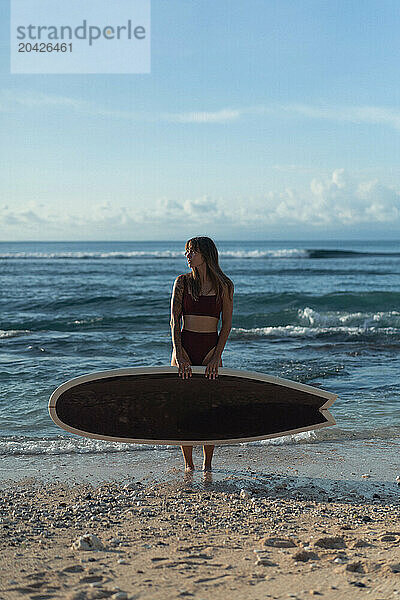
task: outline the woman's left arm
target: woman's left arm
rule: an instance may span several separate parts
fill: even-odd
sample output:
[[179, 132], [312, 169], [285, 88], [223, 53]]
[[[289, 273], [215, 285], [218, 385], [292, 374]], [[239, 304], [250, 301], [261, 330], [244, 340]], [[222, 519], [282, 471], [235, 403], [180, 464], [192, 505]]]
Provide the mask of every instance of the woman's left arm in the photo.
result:
[[214, 352], [206, 367], [205, 376], [214, 379], [218, 376], [218, 367], [220, 366], [221, 358], [224, 349], [231, 330], [232, 323], [233, 303], [233, 288], [230, 296], [227, 289], [223, 296], [222, 315], [222, 322], [218, 342]]

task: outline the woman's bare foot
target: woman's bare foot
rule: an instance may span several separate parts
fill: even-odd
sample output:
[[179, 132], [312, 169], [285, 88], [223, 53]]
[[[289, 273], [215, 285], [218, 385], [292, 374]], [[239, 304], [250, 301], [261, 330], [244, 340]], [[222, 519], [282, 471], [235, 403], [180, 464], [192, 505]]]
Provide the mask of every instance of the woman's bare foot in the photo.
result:
[[203, 479], [205, 487], [205, 490], [213, 481], [213, 476], [212, 471], [205, 470], [204, 472], [203, 470]]
[[182, 453], [183, 453], [185, 468], [185, 472], [192, 472], [194, 469], [194, 465], [192, 456], [193, 448], [192, 446], [181, 446]]

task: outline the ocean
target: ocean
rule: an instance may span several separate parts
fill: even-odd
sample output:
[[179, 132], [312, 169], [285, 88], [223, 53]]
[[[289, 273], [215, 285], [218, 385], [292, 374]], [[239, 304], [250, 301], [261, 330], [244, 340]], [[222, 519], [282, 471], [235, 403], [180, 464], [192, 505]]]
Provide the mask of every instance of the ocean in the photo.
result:
[[[327, 429], [252, 444], [286, 454], [301, 449], [320, 457], [329, 449], [347, 452], [356, 447], [390, 449], [390, 465], [400, 454], [400, 242], [375, 242], [324, 241], [316, 242], [218, 242], [221, 267], [235, 284], [233, 326], [223, 357], [224, 367], [262, 372], [317, 386], [339, 395], [331, 410], [338, 424]], [[125, 459], [159, 454], [177, 457], [177, 449], [110, 443], [73, 436], [57, 428], [49, 418], [47, 404], [51, 392], [64, 381], [94, 371], [128, 367], [169, 365], [171, 353], [169, 321], [171, 289], [176, 276], [187, 270], [183, 242], [4, 242], [0, 244], [1, 293], [0, 304], [0, 380], [1, 384], [0, 453], [1, 458], [17, 457], [40, 463], [41, 457], [77, 458], [84, 455], [107, 461], [117, 453]]]

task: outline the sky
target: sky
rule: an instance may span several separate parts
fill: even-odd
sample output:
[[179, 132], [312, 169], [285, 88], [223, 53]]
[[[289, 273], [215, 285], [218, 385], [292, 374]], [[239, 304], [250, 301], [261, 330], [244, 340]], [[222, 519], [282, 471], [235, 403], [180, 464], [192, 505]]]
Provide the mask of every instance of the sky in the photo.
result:
[[397, 239], [400, 229], [400, 4], [396, 0], [151, 0], [151, 74], [10, 75], [9, 0], [0, 0], [0, 240], [179, 240], [202, 234], [225, 240], [275, 239]]

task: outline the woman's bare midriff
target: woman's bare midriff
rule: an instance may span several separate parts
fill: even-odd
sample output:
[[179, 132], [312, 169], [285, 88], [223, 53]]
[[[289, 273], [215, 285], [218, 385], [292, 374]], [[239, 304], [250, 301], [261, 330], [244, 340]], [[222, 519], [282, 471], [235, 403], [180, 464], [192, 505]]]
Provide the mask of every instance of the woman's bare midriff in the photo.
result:
[[183, 320], [183, 329], [194, 332], [203, 333], [213, 333], [217, 331], [217, 328], [219, 319], [215, 317], [199, 315], [184, 315]]

